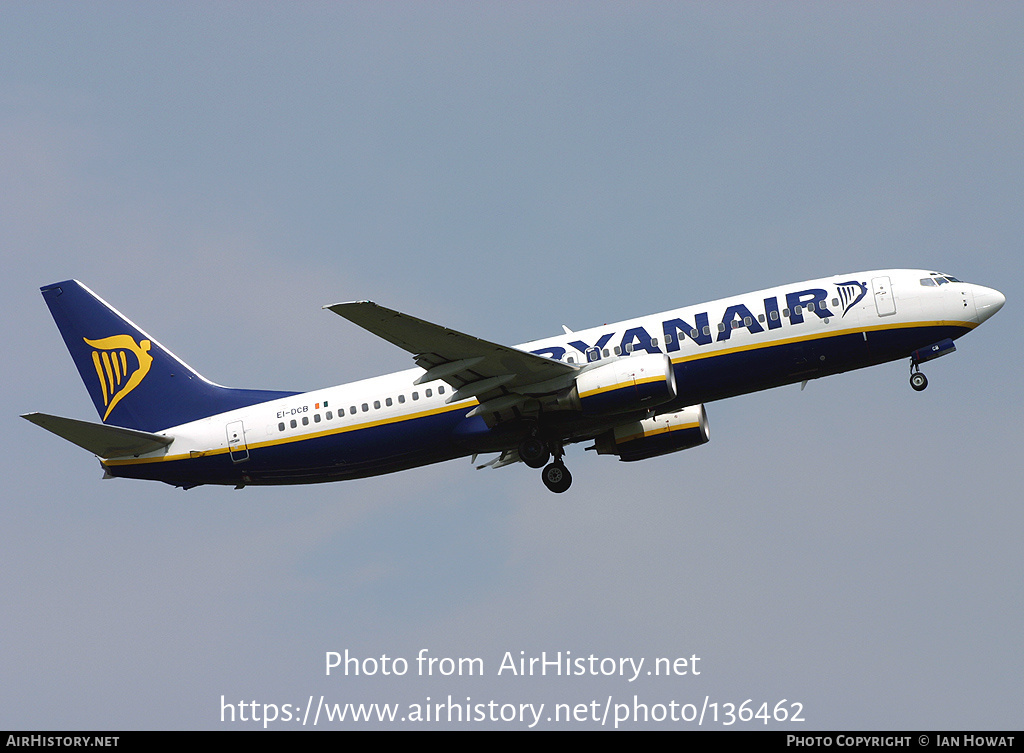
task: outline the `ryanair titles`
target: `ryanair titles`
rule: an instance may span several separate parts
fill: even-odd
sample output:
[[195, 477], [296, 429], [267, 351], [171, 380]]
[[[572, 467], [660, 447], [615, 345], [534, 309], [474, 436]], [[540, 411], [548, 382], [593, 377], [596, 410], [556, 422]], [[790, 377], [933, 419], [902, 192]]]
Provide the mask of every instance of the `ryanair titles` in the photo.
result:
[[[657, 336], [641, 326], [629, 328], [622, 333], [617, 342], [613, 342], [616, 332], [602, 333], [593, 344], [580, 340], [569, 341], [569, 345], [590, 360], [598, 360], [590, 355], [614, 346], [617, 354], [642, 351], [653, 354], [678, 352], [687, 337], [699, 346], [729, 341], [733, 332], [742, 328], [753, 334], [782, 328], [787, 321], [791, 326], [803, 323], [808, 313], [824, 320], [834, 316], [828, 305], [828, 291], [818, 288], [785, 293], [785, 305], [781, 308], [778, 296], [765, 297], [760, 306], [755, 306], [758, 314], [743, 302], [727, 306], [721, 318], [712, 328], [708, 312], [695, 313], [688, 319], [677, 317], [664, 320], [661, 324], [664, 352], [658, 344]], [[530, 352], [562, 361], [568, 351], [566, 347], [552, 345]], [[843, 316], [863, 297], [867, 287], [862, 287], [860, 294], [843, 312]]]

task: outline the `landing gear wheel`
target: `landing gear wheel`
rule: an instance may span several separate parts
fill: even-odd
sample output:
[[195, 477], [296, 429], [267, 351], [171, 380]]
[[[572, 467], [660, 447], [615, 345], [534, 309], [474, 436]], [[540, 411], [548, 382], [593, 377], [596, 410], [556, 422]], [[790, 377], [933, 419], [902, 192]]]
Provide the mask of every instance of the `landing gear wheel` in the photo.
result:
[[910, 380], [911, 387], [916, 391], [922, 391], [928, 386], [928, 381], [925, 375], [919, 372], [911, 373]]
[[565, 466], [560, 462], [555, 462], [546, 466], [542, 472], [542, 479], [546, 487], [551, 491], [555, 493], [561, 493], [566, 491], [570, 487], [572, 480], [571, 475]]
[[545, 466], [548, 462], [550, 458], [550, 454], [545, 444], [538, 437], [528, 437], [519, 445], [518, 450], [520, 459], [528, 466], [535, 469], [539, 469]]

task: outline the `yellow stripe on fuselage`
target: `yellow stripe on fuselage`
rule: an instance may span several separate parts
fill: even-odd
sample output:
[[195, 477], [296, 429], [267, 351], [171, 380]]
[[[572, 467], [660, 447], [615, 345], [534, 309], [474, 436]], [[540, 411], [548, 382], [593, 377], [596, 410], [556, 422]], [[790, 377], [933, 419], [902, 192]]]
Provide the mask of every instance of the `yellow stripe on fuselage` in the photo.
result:
[[[827, 331], [787, 338], [754, 343], [678, 356], [672, 359], [673, 364], [699, 360], [746, 351], [851, 334], [892, 329], [948, 326], [973, 329], [978, 323], [957, 320], [886, 324]], [[461, 409], [466, 409], [478, 404], [478, 399], [473, 399], [433, 409], [305, 434], [246, 444], [250, 450], [293, 443], [431, 416]], [[117, 458], [102, 461], [104, 465], [117, 466], [186, 460], [194, 456], [191, 452], [147, 458]], [[629, 381], [587, 392], [580, 398], [589, 397], [630, 385]], [[229, 450], [226, 446], [199, 452], [201, 457], [226, 454]], [[663, 374], [638, 380], [633, 383], [641, 384], [664, 380]]]
[[967, 329], [973, 329], [978, 323], [957, 320], [933, 321], [888, 324], [865, 327], [855, 327], [839, 330], [827, 331], [787, 338], [747, 344], [700, 353], [696, 353], [678, 356], [672, 359], [673, 364], [692, 361], [729, 354], [814, 340], [860, 333], [893, 329], [951, 326]]
[[[436, 415], [455, 410], [470, 408], [479, 403], [475, 398], [454, 404], [410, 414], [405, 414], [363, 423], [339, 427], [296, 436], [285, 437], [259, 442], [246, 442], [249, 450], [286, 444], [371, 428], [384, 425]], [[104, 465], [118, 466], [184, 460], [195, 456], [191, 452], [147, 458], [117, 458], [103, 461]], [[230, 450], [226, 446], [199, 452], [198, 458], [225, 454]]]

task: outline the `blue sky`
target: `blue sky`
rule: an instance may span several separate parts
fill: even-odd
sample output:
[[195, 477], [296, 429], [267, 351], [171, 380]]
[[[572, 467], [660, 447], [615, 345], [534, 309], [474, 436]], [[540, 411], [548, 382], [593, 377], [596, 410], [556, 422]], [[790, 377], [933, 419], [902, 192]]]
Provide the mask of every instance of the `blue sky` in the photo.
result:
[[[803, 701], [808, 728], [1020, 728], [1022, 608], [1019, 362], [1020, 239], [1024, 236], [1024, 9], [1018, 4], [441, 4], [8, 4], [0, 33], [0, 226], [5, 248], [4, 503], [0, 508], [1, 728], [220, 728], [220, 699], [297, 704], [322, 693], [329, 702], [421, 702], [429, 695], [515, 703], [615, 701]], [[311, 389], [410, 367], [408, 355], [321, 309], [323, 304], [365, 298], [498, 342], [515, 343], [759, 288], [836, 273], [887, 267], [928, 267], [1003, 290], [1005, 310], [928, 369], [930, 389], [913, 394], [903, 362], [709, 405], [712, 442], [692, 451], [629, 465], [571, 449], [572, 492], [553, 497], [524, 466], [477, 472], [465, 460], [374, 479], [311, 487], [178, 490], [156, 484], [101, 480], [95, 459], [17, 417], [33, 409], [92, 420], [90, 402], [37, 291], [40, 285], [76, 276], [210, 379], [240, 388]], [[620, 657], [701, 656], [702, 675], [669, 679], [515, 678], [494, 673], [506, 651]], [[482, 657], [488, 674], [478, 678], [324, 677], [324, 652], [349, 650], [360, 655]]]

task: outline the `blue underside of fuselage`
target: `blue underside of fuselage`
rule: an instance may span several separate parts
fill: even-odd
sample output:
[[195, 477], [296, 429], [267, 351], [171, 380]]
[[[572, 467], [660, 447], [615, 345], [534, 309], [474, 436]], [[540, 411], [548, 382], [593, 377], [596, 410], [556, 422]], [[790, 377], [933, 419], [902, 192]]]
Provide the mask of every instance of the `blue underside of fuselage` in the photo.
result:
[[[515, 446], [530, 425], [510, 422], [489, 430], [480, 416], [467, 420], [464, 409], [451, 411], [271, 445], [250, 447], [245, 461], [235, 463], [227, 453], [176, 460], [109, 466], [111, 475], [156, 480], [187, 488], [201, 484], [268, 485], [324, 482], [373, 476], [482, 452], [491, 452]], [[754, 348], [676, 363], [675, 372], [679, 399], [658, 408], [662, 412], [909, 357], [911, 352], [946, 338], [958, 338], [970, 330], [965, 326], [945, 325], [868, 331], [866, 339], [861, 331], [761, 348]], [[559, 417], [559, 429], [574, 442], [589, 438], [611, 426], [610, 418]], [[631, 420], [629, 415], [619, 415], [617, 421]]]

